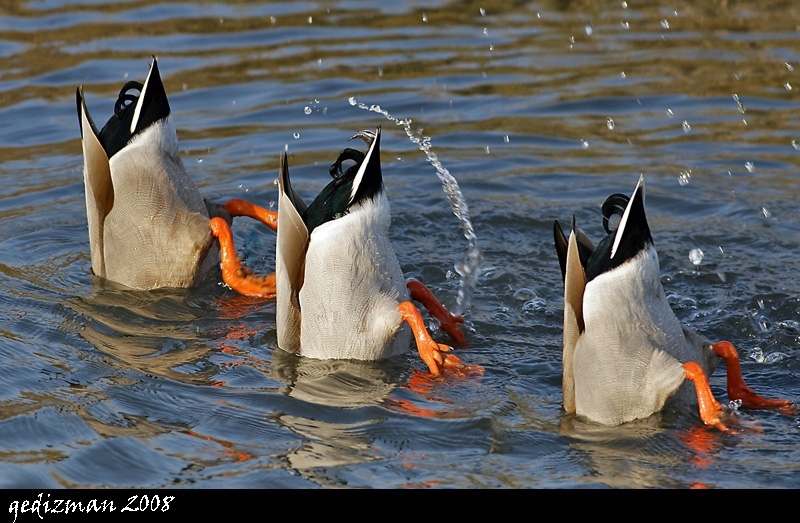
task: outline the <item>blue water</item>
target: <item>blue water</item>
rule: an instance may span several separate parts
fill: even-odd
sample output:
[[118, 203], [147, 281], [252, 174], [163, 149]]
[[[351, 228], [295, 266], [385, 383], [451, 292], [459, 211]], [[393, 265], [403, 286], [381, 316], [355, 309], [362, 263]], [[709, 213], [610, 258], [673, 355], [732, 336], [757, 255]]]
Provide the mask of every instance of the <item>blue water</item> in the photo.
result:
[[[593, 5], [547, 1], [506, 5], [398, 2], [368, 9], [362, 2], [297, 3], [19, 2], [0, 9], [0, 401], [0, 486], [7, 487], [678, 487], [800, 487], [799, 417], [766, 411], [740, 411], [727, 435], [704, 427], [694, 412], [670, 411], [619, 428], [601, 427], [561, 413], [561, 281], [552, 241], [552, 222], [575, 216], [592, 238], [601, 237], [600, 205], [610, 193], [630, 193], [641, 172], [646, 178], [648, 218], [661, 263], [663, 285], [678, 318], [712, 339], [728, 339], [738, 347], [747, 383], [766, 396], [800, 399], [800, 296], [796, 275], [800, 238], [800, 101], [799, 8], [791, 3], [699, 5], [683, 1], [642, 6], [615, 1]], [[91, 276], [75, 89], [82, 84], [95, 121], [104, 122], [123, 82], [145, 79], [151, 55], [157, 55], [180, 138], [182, 158], [203, 195], [221, 202], [237, 196], [274, 208], [279, 154], [288, 149], [294, 186], [307, 201], [328, 182], [327, 168], [355, 130], [383, 125], [382, 168], [393, 215], [392, 238], [404, 272], [427, 283], [447, 306], [455, 307], [462, 283], [457, 270], [470, 248], [432, 166], [403, 130], [379, 115], [350, 106], [349, 98], [385, 109], [431, 139], [432, 152], [460, 183], [484, 260], [467, 311], [468, 346], [458, 350], [462, 360], [485, 366], [485, 377], [432, 379], [416, 354], [378, 363], [304, 360], [277, 350], [274, 303], [238, 297], [214, 277], [195, 289], [133, 292]], [[250, 267], [264, 273], [274, 270], [274, 233], [255, 223], [235, 221], [236, 245]], [[723, 371], [710, 379], [717, 398], [726, 400]], [[688, 259], [693, 248], [704, 252], [699, 266]]]

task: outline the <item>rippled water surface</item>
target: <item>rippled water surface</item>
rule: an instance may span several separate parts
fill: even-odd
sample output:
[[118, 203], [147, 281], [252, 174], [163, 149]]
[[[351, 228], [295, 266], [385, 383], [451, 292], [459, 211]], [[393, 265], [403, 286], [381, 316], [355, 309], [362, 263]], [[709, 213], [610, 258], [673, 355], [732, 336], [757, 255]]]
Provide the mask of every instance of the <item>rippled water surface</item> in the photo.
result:
[[[799, 417], [764, 411], [742, 411], [729, 435], [704, 428], [694, 412], [668, 412], [618, 428], [601, 428], [561, 413], [561, 280], [552, 242], [552, 220], [575, 217], [593, 239], [602, 235], [599, 207], [612, 192], [631, 193], [640, 172], [646, 176], [648, 218], [661, 260], [662, 282], [678, 317], [712, 339], [727, 338], [739, 347], [748, 384], [766, 395], [800, 399], [800, 296], [797, 271], [800, 248], [800, 54], [800, 8], [795, 2], [581, 1], [495, 2], [334, 2], [6, 1], [0, 9], [0, 475], [1, 486], [392, 487], [800, 487]], [[470, 331], [462, 359], [485, 366], [485, 377], [430, 379], [416, 354], [381, 363], [303, 360], [276, 349], [275, 303], [242, 298], [220, 284], [218, 274], [191, 291], [133, 292], [91, 276], [75, 89], [82, 84], [95, 121], [105, 121], [124, 82], [145, 79], [152, 54], [158, 57], [187, 168], [204, 195], [218, 201], [239, 196], [274, 207], [279, 153], [288, 149], [294, 186], [308, 201], [328, 180], [328, 167], [354, 131], [381, 125], [384, 180], [393, 211], [392, 238], [405, 274], [424, 280], [448, 306], [455, 307], [468, 245], [430, 162], [399, 126], [348, 101], [379, 105], [399, 119], [411, 118], [415, 136], [429, 136], [433, 152], [460, 183], [483, 255], [481, 273], [465, 315]], [[261, 273], [274, 270], [275, 235], [260, 225], [236, 220], [235, 240], [248, 265]], [[711, 379], [715, 394], [724, 400], [724, 371]]]

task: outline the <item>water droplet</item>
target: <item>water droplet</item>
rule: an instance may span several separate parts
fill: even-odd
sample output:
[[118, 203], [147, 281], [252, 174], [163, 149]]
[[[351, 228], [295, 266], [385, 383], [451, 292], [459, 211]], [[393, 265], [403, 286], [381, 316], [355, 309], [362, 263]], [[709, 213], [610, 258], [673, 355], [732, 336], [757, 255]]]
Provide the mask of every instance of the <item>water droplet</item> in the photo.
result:
[[313, 17], [311, 16], [309, 16], [307, 20], [308, 22], [308, 24], [312, 24], [313, 20]]
[[762, 299], [758, 299], [757, 302], [758, 307], [762, 310], [766, 309], [765, 308], [765, 305], [763, 300]]
[[691, 177], [691, 170], [686, 170], [680, 172], [678, 180], [680, 186], [685, 186], [689, 184]]
[[698, 248], [690, 249], [689, 255], [689, 259], [692, 263], [692, 264], [696, 266], [700, 265], [704, 257], [704, 254], [702, 250]]
[[382, 66], [379, 66], [378, 69], [378, 75], [379, 77], [383, 77], [383, 73], [384, 74]]
[[674, 114], [672, 110], [668, 108], [666, 111], [667, 116], [670, 118], [671, 118], [675, 115]]
[[684, 120], [682, 123], [682, 128], [685, 133], [687, 133], [691, 131], [691, 127], [688, 121]]
[[351, 106], [355, 106], [357, 102], [355, 97], [351, 97], [347, 99], [349, 100], [348, 101]]
[[669, 29], [670, 25], [669, 26], [669, 21], [665, 19], [664, 18], [661, 22], [661, 26], [665, 29]]
[[624, 79], [625, 77], [626, 79], [626, 73], [623, 71], [621, 71], [619, 76]]
[[510, 317], [508, 314], [508, 307], [500, 307], [492, 313], [492, 319], [499, 322], [503, 322], [508, 321]]
[[274, 24], [276, 23], [276, 19], [275, 16], [270, 16], [270, 20], [271, 24], [275, 25]]
[[203, 159], [201, 158], [197, 160], [197, 162], [198, 164], [203, 162]]
[[754, 163], [750, 161], [746, 161], [744, 165], [747, 170], [749, 173], [753, 173], [755, 169]]
[[484, 27], [483, 30], [483, 34], [484, 36], [488, 35], [488, 28]]
[[627, 30], [628, 29], [630, 28], [630, 25], [628, 21], [621, 21], [620, 23], [622, 28]]
[[587, 140], [581, 139], [581, 146], [584, 150], [589, 148], [589, 144]]
[[790, 63], [786, 62], [783, 63], [788, 71], [793, 71], [794, 69], [794, 68]]
[[537, 19], [541, 19], [541, 14], [538, 12], [536, 13]]
[[621, 3], [621, 7], [624, 9], [627, 9], [628, 5], [626, 1], [622, 1]]
[[546, 300], [540, 297], [537, 297], [525, 302], [522, 307], [523, 312], [545, 312], [547, 308]]
[[424, 11], [422, 14], [422, 20], [425, 24], [426, 23], [428, 22], [428, 18], [426, 13]]
[[480, 7], [482, 8], [479, 9], [481, 16], [485, 16], [486, 12], [484, 8]]
[[575, 43], [575, 39], [574, 36], [570, 36], [569, 39], [570, 43], [573, 44]]
[[510, 139], [509, 140], [509, 135], [506, 134], [504, 137], [504, 141], [505, 143], [509, 143]]
[[304, 112], [306, 115], [310, 115], [312, 111], [311, 107], [305, 105]]
[[493, 51], [494, 49], [493, 45], [489, 45], [489, 51]]
[[744, 105], [741, 101], [737, 94], [733, 93], [735, 94], [732, 95], [734, 100], [737, 104], [737, 109], [738, 109], [740, 113], [744, 114], [746, 110]]
[[485, 150], [486, 154], [490, 154], [490, 147], [487, 145], [485, 148]]
[[613, 130], [615, 128], [615, 124], [614, 120], [610, 117], [608, 117], [606, 123], [607, 127], [609, 130]]
[[527, 301], [537, 297], [536, 292], [528, 288], [523, 287], [514, 292], [513, 298], [522, 301]]
[[785, 82], [783, 85], [786, 90], [788, 91], [792, 90], [792, 87], [790, 83], [789, 82]]
[[293, 138], [295, 139], [299, 139], [300, 137], [300, 133], [298, 132], [294, 132], [293, 134]]
[[766, 218], [772, 217], [771, 216], [771, 212], [764, 207], [761, 208], [762, 215]]
[[593, 26], [591, 23], [587, 23], [585, 27], [585, 31], [587, 35], [588, 36], [592, 36], [593, 32]]
[[791, 143], [792, 147], [796, 150], [800, 150], [800, 141], [796, 140], [792, 140]]

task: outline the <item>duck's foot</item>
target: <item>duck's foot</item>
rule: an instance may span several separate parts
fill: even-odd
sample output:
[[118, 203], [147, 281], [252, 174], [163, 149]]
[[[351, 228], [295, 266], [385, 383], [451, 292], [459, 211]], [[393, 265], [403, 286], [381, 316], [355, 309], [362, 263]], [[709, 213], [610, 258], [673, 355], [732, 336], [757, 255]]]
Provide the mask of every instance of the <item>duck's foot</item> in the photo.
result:
[[406, 301], [398, 305], [402, 320], [407, 322], [412, 329], [420, 356], [428, 367], [432, 375], [439, 376], [442, 372], [447, 371], [462, 376], [481, 375], [485, 372], [481, 366], [468, 364], [449, 352], [452, 348], [447, 345], [438, 343], [433, 340], [425, 325], [422, 317], [419, 311], [413, 303]]
[[441, 303], [424, 284], [415, 279], [411, 278], [406, 283], [411, 299], [419, 302], [425, 307], [429, 314], [438, 320], [442, 328], [457, 344], [462, 345], [466, 343], [466, 337], [460, 329], [458, 324], [463, 324], [464, 320], [462, 316], [453, 314], [444, 307]]
[[688, 362], [683, 364], [685, 372], [687, 378], [694, 382], [698, 401], [700, 416], [705, 424], [713, 426], [722, 431], [728, 431], [727, 427], [723, 425], [720, 418], [723, 412], [721, 405], [715, 399], [709, 385], [707, 376], [700, 366], [695, 362]]
[[258, 276], [253, 274], [247, 269], [241, 266], [240, 260], [236, 254], [231, 230], [227, 222], [221, 218], [216, 217], [211, 219], [210, 226], [212, 234], [218, 239], [220, 247], [220, 266], [222, 273], [223, 281], [233, 289], [242, 295], [270, 299], [275, 298], [276, 292], [275, 274], [264, 276]]
[[232, 217], [243, 216], [249, 217], [258, 221], [264, 224], [273, 230], [277, 232], [278, 220], [276, 211], [270, 211], [245, 200], [237, 199], [232, 199], [222, 206]]
[[738, 354], [733, 345], [727, 341], [721, 341], [715, 344], [711, 345], [711, 349], [726, 362], [727, 372], [727, 387], [728, 395], [731, 400], [741, 400], [743, 407], [753, 409], [767, 409], [776, 410], [785, 414], [793, 415], [797, 413], [797, 407], [795, 403], [789, 400], [765, 398], [754, 392], [743, 380]]

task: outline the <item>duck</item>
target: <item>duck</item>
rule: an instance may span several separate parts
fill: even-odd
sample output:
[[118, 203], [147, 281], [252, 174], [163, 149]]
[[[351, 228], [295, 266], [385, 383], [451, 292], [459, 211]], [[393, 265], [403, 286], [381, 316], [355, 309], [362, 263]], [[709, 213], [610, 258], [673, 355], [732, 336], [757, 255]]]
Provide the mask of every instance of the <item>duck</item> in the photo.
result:
[[465, 363], [451, 352], [451, 346], [434, 340], [413, 300], [420, 301], [458, 344], [466, 340], [458, 327], [464, 319], [447, 311], [424, 284], [412, 278], [406, 281], [389, 238], [391, 217], [389, 203], [384, 189], [380, 158], [381, 130], [373, 131], [361, 131], [352, 137], [363, 140], [369, 146], [366, 152], [351, 148], [344, 149], [330, 169], [333, 179], [310, 204], [306, 204], [291, 185], [286, 152], [281, 156], [278, 180], [278, 222], [276, 256], [276, 312], [277, 346], [285, 351], [309, 358], [324, 359], [380, 360], [408, 352], [413, 338], [420, 355], [434, 377], [448, 371], [460, 375], [482, 374], [482, 367]]
[[[606, 199], [602, 208], [603, 226], [607, 234], [596, 247], [582, 230], [577, 228], [573, 216], [568, 239], [557, 220], [554, 224], [554, 239], [564, 284], [564, 306], [562, 360], [562, 390], [564, 411], [604, 425], [613, 426], [648, 417], [664, 408], [668, 401], [692, 402], [695, 396], [702, 422], [723, 431], [729, 430], [723, 421], [724, 410], [710, 390], [708, 377], [721, 361], [726, 364], [728, 397], [732, 400], [740, 400], [744, 408], [772, 408], [786, 412], [794, 409], [794, 403], [787, 400], [763, 398], [747, 386], [743, 380], [737, 352], [729, 341], [713, 343], [678, 321], [667, 300], [661, 282], [658, 257], [645, 213], [645, 179], [641, 175], [632, 195], [615, 194]], [[609, 218], [620, 216], [616, 230], [609, 229]]]
[[[120, 90], [113, 114], [99, 132], [87, 108], [82, 86], [77, 87], [76, 98], [84, 162], [83, 169], [92, 272], [98, 276], [136, 290], [191, 287], [203, 280], [215, 266], [221, 265], [223, 280], [243, 294], [268, 298], [274, 297], [274, 277], [256, 277], [243, 268], [238, 257], [230, 249], [232, 244], [230, 224], [234, 216], [249, 216], [276, 230], [277, 213], [236, 198], [220, 205], [202, 198], [181, 160], [177, 135], [165, 89], [159, 72], [157, 60], [154, 56], [144, 83], [129, 81]], [[209, 221], [216, 216], [223, 222], [212, 229]]]

